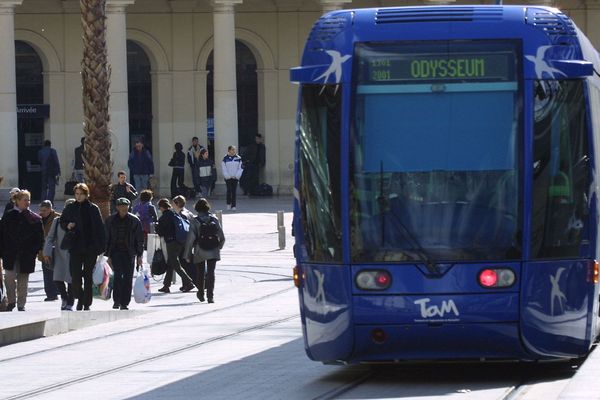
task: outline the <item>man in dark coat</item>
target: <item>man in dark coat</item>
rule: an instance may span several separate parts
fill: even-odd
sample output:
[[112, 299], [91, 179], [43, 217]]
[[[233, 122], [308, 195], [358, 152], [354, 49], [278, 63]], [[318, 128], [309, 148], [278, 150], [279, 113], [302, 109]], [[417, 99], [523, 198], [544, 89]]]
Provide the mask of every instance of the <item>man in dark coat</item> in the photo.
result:
[[134, 186], [127, 182], [127, 176], [124, 170], [117, 173], [118, 181], [116, 184], [111, 185], [110, 189], [111, 193], [111, 199], [112, 211], [113, 213], [117, 211], [116, 205], [117, 199], [124, 197], [128, 199], [131, 203], [138, 195], [138, 194]]
[[123, 197], [116, 200], [117, 213], [114, 214], [107, 218], [106, 223], [107, 243], [106, 254], [109, 258], [109, 263], [112, 267], [114, 272], [113, 304], [113, 309], [127, 310], [131, 299], [133, 273], [134, 271], [134, 262], [137, 261], [137, 265], [138, 271], [142, 264], [142, 257], [144, 246], [144, 236], [140, 220], [134, 215], [128, 212], [130, 205], [130, 201]]
[[44, 235], [42, 220], [40, 216], [29, 209], [31, 196], [29, 191], [22, 190], [15, 194], [15, 207], [4, 216], [0, 222], [0, 255], [4, 264], [8, 302], [7, 311], [12, 311], [16, 305], [19, 311], [25, 311], [25, 307], [27, 295], [29, 274], [34, 273], [36, 257], [43, 245]]
[[[92, 273], [98, 255], [104, 253], [106, 244], [104, 224], [98, 206], [89, 201], [89, 187], [83, 183], [79, 183], [74, 188], [76, 202], [70, 204], [64, 209], [60, 219], [61, 226], [67, 233], [60, 247], [70, 252], [70, 269], [72, 280], [73, 296], [78, 299], [77, 310], [89, 310], [92, 303]], [[82, 279], [84, 286], [82, 291]]]
[[259, 181], [260, 169], [265, 166], [266, 151], [262, 136], [261, 134], [255, 134], [255, 143], [251, 144], [246, 151], [243, 157], [244, 167], [243, 175], [240, 181], [240, 185], [245, 193], [253, 194], [259, 185]]
[[128, 164], [134, 185], [140, 191], [149, 188], [149, 179], [154, 173], [154, 165], [152, 156], [148, 150], [144, 148], [143, 144], [139, 139], [135, 144], [133, 149], [129, 157]]
[[75, 180], [80, 183], [85, 183], [85, 178], [84, 163], [83, 156], [85, 137], [81, 137], [81, 146], [74, 148], [74, 163], [73, 170]]
[[56, 150], [52, 148], [50, 140], [45, 140], [43, 148], [38, 151], [38, 161], [41, 167], [42, 183], [42, 200], [49, 200], [53, 203], [58, 179], [61, 174], [60, 165]]

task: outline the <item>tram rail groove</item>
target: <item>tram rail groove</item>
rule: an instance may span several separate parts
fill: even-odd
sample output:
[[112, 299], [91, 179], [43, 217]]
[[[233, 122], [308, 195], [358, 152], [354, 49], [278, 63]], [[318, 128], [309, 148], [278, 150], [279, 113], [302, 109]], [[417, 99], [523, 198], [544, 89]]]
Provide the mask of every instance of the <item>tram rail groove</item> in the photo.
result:
[[291, 287], [266, 294], [262, 296], [208, 311], [204, 311], [180, 317], [173, 318], [158, 322], [129, 329], [104, 335], [100, 335], [66, 344], [61, 345], [16, 356], [7, 358], [0, 358], [0, 369], [3, 363], [16, 360], [35, 356], [46, 353], [63, 349], [85, 343], [117, 336], [143, 330], [150, 328], [179, 322], [202, 316], [207, 315], [240, 307], [252, 302], [261, 301], [281, 294], [297, 288]]
[[13, 400], [24, 399], [48, 393], [80, 383], [93, 380], [102, 377], [153, 361], [177, 355], [184, 352], [201, 346], [235, 337], [245, 333], [256, 331], [289, 321], [299, 317], [299, 312], [291, 315], [248, 327], [240, 329], [230, 333], [217, 336], [188, 344], [172, 349], [154, 355], [106, 369], [94, 372], [69, 380], [49, 385], [2, 399], [5, 400]]
[[374, 372], [371, 370], [363, 375], [347, 383], [330, 390], [318, 396], [312, 398], [311, 400], [330, 400], [338, 398], [339, 396], [348, 392], [354, 389], [362, 384], [373, 376]]

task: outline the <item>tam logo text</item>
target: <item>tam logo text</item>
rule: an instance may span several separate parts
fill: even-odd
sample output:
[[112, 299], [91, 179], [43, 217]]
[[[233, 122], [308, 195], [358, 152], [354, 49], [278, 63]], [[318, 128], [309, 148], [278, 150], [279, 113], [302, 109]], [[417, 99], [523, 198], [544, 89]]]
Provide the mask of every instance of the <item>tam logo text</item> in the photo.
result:
[[444, 318], [447, 314], [452, 313], [457, 317], [460, 315], [458, 309], [453, 300], [443, 300], [440, 306], [436, 305], [427, 305], [432, 300], [429, 298], [424, 298], [414, 301], [414, 304], [420, 305], [420, 312], [422, 318], [430, 318], [437, 317]]

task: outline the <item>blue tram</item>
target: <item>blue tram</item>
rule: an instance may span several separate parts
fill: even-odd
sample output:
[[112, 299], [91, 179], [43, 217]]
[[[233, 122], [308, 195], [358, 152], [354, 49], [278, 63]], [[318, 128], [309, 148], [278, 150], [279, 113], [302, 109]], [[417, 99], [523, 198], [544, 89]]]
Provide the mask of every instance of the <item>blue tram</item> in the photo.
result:
[[323, 15], [315, 24], [307, 40], [301, 66], [291, 70], [291, 80], [300, 84], [296, 139], [295, 223], [295, 279], [299, 294], [305, 348], [309, 358], [326, 363], [393, 362], [408, 360], [505, 359], [538, 360], [586, 356], [599, 331], [598, 240], [599, 212], [597, 171], [600, 147], [600, 62], [598, 53], [572, 20], [555, 8], [535, 6], [474, 6], [435, 6], [341, 10]]

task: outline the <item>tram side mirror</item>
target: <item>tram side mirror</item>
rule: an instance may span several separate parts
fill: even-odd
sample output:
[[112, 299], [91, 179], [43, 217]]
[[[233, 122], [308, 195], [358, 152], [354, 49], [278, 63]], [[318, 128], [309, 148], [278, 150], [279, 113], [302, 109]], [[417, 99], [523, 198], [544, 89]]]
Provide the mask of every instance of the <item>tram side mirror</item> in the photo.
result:
[[594, 72], [593, 64], [587, 61], [573, 60], [553, 60], [550, 62], [552, 66], [560, 71], [566, 75], [566, 77], [571, 78], [583, 77], [592, 76]]

